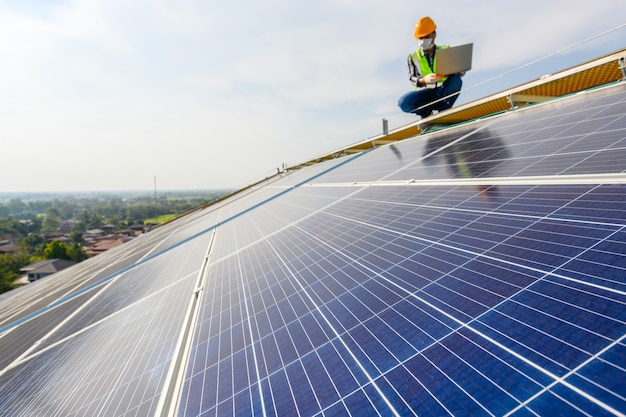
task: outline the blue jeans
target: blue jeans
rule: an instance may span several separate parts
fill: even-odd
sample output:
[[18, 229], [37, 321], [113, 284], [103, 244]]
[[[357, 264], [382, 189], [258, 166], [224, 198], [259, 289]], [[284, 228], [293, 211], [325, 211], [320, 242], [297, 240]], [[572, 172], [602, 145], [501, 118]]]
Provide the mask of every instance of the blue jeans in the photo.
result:
[[402, 111], [409, 113], [415, 113], [423, 118], [429, 116], [433, 110], [441, 111], [452, 107], [459, 95], [458, 93], [448, 98], [430, 105], [427, 104], [452, 94], [460, 92], [462, 85], [462, 78], [458, 75], [452, 75], [447, 77], [446, 81], [440, 86], [436, 88], [424, 88], [406, 93], [399, 99], [398, 104]]

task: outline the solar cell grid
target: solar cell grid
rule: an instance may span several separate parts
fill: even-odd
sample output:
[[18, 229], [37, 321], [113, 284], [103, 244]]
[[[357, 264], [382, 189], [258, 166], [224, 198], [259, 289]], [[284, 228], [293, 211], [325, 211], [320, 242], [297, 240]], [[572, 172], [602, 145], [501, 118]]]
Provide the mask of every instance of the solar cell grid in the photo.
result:
[[[347, 321], [345, 325], [341, 326], [337, 323], [336, 327], [346, 329], [349, 325], [354, 325], [352, 332], [349, 332], [350, 336], [347, 343], [353, 353], [357, 358], [359, 363], [369, 372], [379, 374], [398, 365], [400, 363], [397, 357], [402, 357], [402, 352], [408, 352], [400, 347], [396, 353], [396, 346], [411, 346], [402, 339], [398, 339], [398, 342], [389, 344], [388, 347], [381, 350], [381, 341], [374, 335], [377, 334], [389, 335], [386, 339], [391, 339], [391, 334], [399, 334], [394, 331], [393, 333], [387, 333], [391, 329], [387, 326], [380, 327], [380, 321], [378, 326], [373, 327], [373, 329], [387, 329], [386, 330], [371, 331], [367, 324], [375, 323], [376, 314], [382, 314], [382, 312], [372, 314], [373, 312], [366, 313], [370, 308], [365, 308], [356, 321]], [[510, 222], [517, 226], [522, 225], [521, 229], [523, 238], [531, 242], [537, 242], [546, 240], [546, 234], [554, 237], [552, 249], [558, 248], [559, 240], [565, 251], [578, 250], [577, 247], [583, 248], [590, 245], [588, 241], [602, 237], [603, 232], [583, 225], [583, 229], [588, 228], [592, 232], [591, 235], [583, 233], [582, 237], [577, 237], [576, 232], [580, 231], [576, 229], [576, 224], [571, 225], [556, 221], [548, 222], [546, 227], [538, 227], [536, 232], [527, 226], [534, 224], [538, 224], [537, 221], [542, 219], [543, 216], [533, 218], [527, 214], [523, 218], [496, 216], [496, 222], [505, 223], [503, 226], [510, 228], [516, 228], [509, 223]], [[349, 239], [350, 231], [350, 227], [345, 227], [340, 224], [336, 226], [337, 237], [333, 239], [329, 236], [327, 245], [335, 244], [342, 248], [342, 251], [347, 254], [346, 256], [353, 259], [360, 259], [372, 252], [372, 245], [368, 245], [365, 238], [367, 235], [367, 227], [376, 228], [369, 224], [364, 225], [363, 221], [358, 221], [358, 227]], [[328, 281], [322, 279], [322, 285], [309, 287], [313, 290], [314, 295], [319, 302], [324, 303], [328, 302], [323, 309], [329, 317], [333, 315], [333, 311], [337, 311], [337, 317], [346, 317], [346, 305], [350, 307], [347, 311], [355, 311], [358, 315], [360, 301], [362, 294], [356, 298], [353, 294], [350, 298], [350, 301], [345, 301], [338, 305], [335, 300], [342, 300], [344, 296], [336, 293], [338, 287], [333, 291], [329, 292]], [[553, 349], [560, 351], [565, 343], [563, 340], [557, 339], [551, 336], [546, 336], [550, 331], [539, 332], [538, 330], [532, 330], [540, 333], [546, 339], [542, 339], [545, 346], [541, 347], [547, 349], [550, 354], [554, 355]], [[330, 264], [327, 262], [321, 262], [325, 265], [320, 270], [310, 277], [319, 276], [329, 273], [333, 268], [339, 270], [342, 268], [337, 265], [344, 265], [338, 257], [331, 257], [325, 256], [324, 259], [330, 260]], [[454, 215], [445, 221], [440, 219], [442, 225], [449, 224], [449, 220], [458, 218], [461, 224], [465, 223], [471, 225], [469, 218], [480, 221], [484, 223], [488, 223], [486, 219], [490, 217], [481, 212], [480, 216], [476, 214], [471, 216], [463, 215], [462, 216]], [[472, 407], [479, 407], [474, 411], [479, 410], [484, 411], [489, 408], [489, 399], [477, 401], [474, 397], [468, 396], [466, 401], [461, 402], [466, 409], [475, 409]], [[444, 292], [431, 299], [424, 299], [436, 308], [434, 312], [427, 304], [422, 306], [422, 310], [430, 310], [429, 317], [436, 316], [441, 313], [437, 313], [437, 300], [444, 298], [450, 299], [450, 295], [441, 295], [446, 293]], [[296, 328], [300, 329], [297, 334], [301, 334], [306, 331], [306, 327], [299, 325], [291, 325], [291, 327], [281, 327], [278, 333], [270, 327], [268, 331], [281, 335], [281, 339], [285, 340], [287, 329], [292, 328]], [[529, 348], [520, 343], [519, 348], [525, 353], [528, 348], [529, 357], [533, 357], [533, 355], [537, 355], [537, 362], [542, 363], [543, 358], [547, 356], [534, 348]], [[270, 341], [271, 343], [265, 345], [264, 351], [270, 352], [275, 351], [274, 358], [282, 357], [279, 350], [276, 354], [279, 344], [278, 339], [265, 339]], [[520, 342], [514, 342], [516, 333], [513, 330], [518, 322], [512, 319], [508, 319], [515, 323], [505, 329], [507, 331], [503, 334], [509, 334], [502, 340], [514, 344]], [[443, 323], [448, 322], [447, 331], [442, 334], [439, 334], [440, 338], [434, 340], [442, 340], [448, 335], [453, 334], [452, 331], [455, 327], [453, 323], [449, 322], [449, 319], [438, 317], [437, 322]], [[448, 284], [448, 287], [452, 287], [456, 288], [457, 296], [465, 297], [459, 293], [464, 293], [468, 291], [459, 291], [459, 288], [467, 288], [473, 284], [465, 283], [460, 285]], [[270, 386], [278, 387], [284, 379], [277, 377], [270, 377]], [[375, 213], [376, 209], [363, 212], [362, 218], [368, 218], [373, 219], [377, 217]], [[502, 301], [502, 297], [490, 294], [485, 300], [490, 300], [492, 304]], [[314, 232], [308, 232], [304, 226], [299, 228], [299, 233], [303, 233], [313, 239], [315, 239]], [[320, 223], [316, 217], [310, 222], [321, 230], [324, 230], [326, 226], [320, 226], [324, 223]], [[467, 315], [467, 317], [474, 317], [479, 315], [486, 309], [482, 306], [478, 311], [474, 311]], [[540, 324], [545, 325], [545, 313], [536, 312]], [[292, 244], [297, 241], [303, 242], [302, 238], [298, 239], [292, 237], [284, 240]], [[292, 346], [289, 350], [290, 354], [289, 358], [295, 358], [296, 347]], [[285, 366], [284, 362], [280, 361], [275, 363], [276, 373], [283, 366]], [[322, 337], [323, 331], [317, 335], [326, 343], [328, 339], [327, 333]], [[293, 400], [286, 402], [289, 404], [282, 404], [283, 407], [290, 407], [294, 406]], [[476, 285], [477, 295], [475, 298], [480, 298], [481, 287]], [[310, 251], [312, 247], [310, 241], [305, 247]], [[305, 408], [316, 402], [305, 402]], [[412, 347], [408, 350], [414, 353], [419, 351]], [[316, 256], [321, 256], [319, 249], [315, 249]], [[483, 301], [483, 304], [477, 303], [473, 305], [479, 304], [484, 307], [489, 301]], [[455, 380], [448, 374], [444, 373], [450, 381]], [[291, 370], [294, 368], [288, 368], [287, 375], [291, 372], [300, 372]], [[499, 319], [499, 323], [507, 323], [506, 319]], [[510, 288], [510, 285], [502, 283], [503, 288]], [[460, 305], [462, 309], [462, 303], [451, 303], [458, 307]], [[509, 313], [507, 317], [515, 317], [515, 313]], [[365, 246], [359, 249], [358, 244], [362, 242]], [[576, 334], [565, 332], [572, 337], [576, 337]], [[410, 273], [416, 268], [410, 268], [406, 270]], [[578, 337], [586, 337], [587, 330], [583, 331], [583, 336]], [[446, 392], [450, 392], [451, 387], [445, 387]], [[448, 288], [443, 280], [443, 286], [439, 288]], [[532, 333], [529, 329], [525, 334], [527, 336]], [[430, 220], [429, 223], [436, 224], [436, 220]], [[459, 246], [457, 242], [451, 245], [451, 247]], [[490, 388], [485, 388], [484, 392], [490, 392]], [[289, 384], [295, 383], [296, 378], [292, 378], [293, 380]], [[499, 398], [496, 402], [501, 403], [503, 399]], [[336, 205], [332, 209], [338, 208], [342, 204]], [[573, 243], [567, 240], [572, 236]], [[406, 225], [413, 224], [415, 227], [415, 223], [407, 222]], [[291, 254], [296, 255], [292, 247]], [[269, 354], [263, 357], [267, 358], [273, 355]], [[495, 233], [493, 235], [497, 238], [499, 234]], [[426, 289], [432, 290], [432, 285]], [[385, 308], [382, 311], [392, 311]], [[392, 358], [397, 358], [389, 362], [388, 360]], [[485, 381], [491, 381], [486, 376]], [[345, 289], [345, 282], [341, 287]], [[437, 282], [436, 287], [442, 284]], [[453, 370], [458, 370], [458, 367], [454, 367]], [[279, 252], [287, 249], [281, 248]], [[518, 262], [512, 262], [514, 266]], [[522, 302], [520, 306], [526, 306]], [[443, 307], [439, 307], [439, 310], [443, 310]], [[303, 350], [300, 347], [300, 355]], [[435, 363], [432, 360], [427, 363]], [[477, 384], [475, 379], [473, 385]], [[611, 231], [611, 227], [606, 226]], [[501, 237], [507, 236], [505, 233]], [[354, 245], [354, 249], [349, 248]], [[490, 276], [494, 276], [491, 271]], [[492, 333], [498, 335], [502, 333]], [[274, 349], [267, 351], [268, 348]], [[582, 359], [578, 358], [579, 363]], [[391, 215], [389, 219], [394, 218]], [[439, 271], [439, 276], [441, 275], [441, 271]], [[527, 310], [529, 307], [523, 307]], [[270, 375], [277, 375], [271, 373], [270, 371]], [[454, 236], [452, 233], [448, 235]], [[303, 259], [300, 255], [299, 259]], [[365, 276], [364, 280], [368, 280]], [[313, 330], [312, 334], [316, 334]], [[576, 359], [576, 355], [572, 356]], [[301, 370], [303, 368], [295, 368]], [[459, 388], [456, 384], [455, 388]], [[436, 387], [432, 389], [438, 390]], [[580, 193], [580, 188], [577, 189]], [[551, 211], [547, 210], [548, 214]], [[402, 230], [402, 227], [397, 228]], [[438, 242], [441, 242], [442, 237]], [[472, 248], [472, 245], [467, 246]], [[490, 267], [493, 271], [493, 266]], [[265, 305], [263, 308], [268, 308]], [[414, 333], [417, 334], [424, 334], [422, 333]], [[455, 355], [458, 355], [455, 350]], [[454, 372], [451, 376], [454, 377]], [[543, 215], [546, 213], [539, 213]], [[491, 333], [494, 331], [490, 329]], [[547, 364], [552, 363], [548, 361]], [[310, 388], [313, 390], [314, 393], [314, 388]], [[434, 301], [436, 304], [432, 304]], [[482, 321], [488, 321], [486, 319]], [[439, 361], [442, 359], [436, 359]], [[317, 406], [321, 406], [319, 403]], [[323, 284], [325, 281], [326, 285]], [[462, 204], [462, 202], [457, 204]], [[435, 250], [431, 248], [430, 250]], [[386, 357], [387, 359], [382, 359]]]
[[[400, 363], [397, 358], [390, 362], [382, 358], [392, 358], [403, 357], [401, 352], [407, 352], [401, 348], [396, 354], [395, 350], [396, 346], [410, 345], [403, 340], [405, 339], [398, 339], [402, 342], [392, 343], [388, 344], [386, 348], [381, 349], [382, 344], [376, 335], [387, 335], [387, 339], [391, 339], [391, 334], [399, 334], [394, 331], [388, 333], [387, 331], [392, 329], [385, 325], [381, 326], [376, 320], [376, 314], [382, 314], [382, 311], [389, 311], [389, 304], [380, 311], [376, 308], [374, 312], [369, 308], [363, 308], [360, 300], [363, 299], [363, 294], [356, 295], [352, 294], [349, 300], [337, 305], [335, 300], [341, 300], [346, 297], [336, 293], [329, 292], [327, 296], [322, 295], [328, 291], [328, 286], [321, 285], [311, 287], [313, 292], [320, 302], [330, 301], [324, 305], [324, 310], [329, 309], [327, 314], [330, 316], [333, 310], [338, 312], [337, 317], [346, 317], [346, 308], [343, 306], [349, 306], [348, 310], [351, 314], [355, 312], [359, 315], [356, 322], [354, 320], [345, 322], [346, 324], [342, 326], [336, 324], [337, 326], [345, 328], [351, 324], [357, 324], [350, 333], [350, 340], [354, 342], [346, 342], [356, 356], [359, 362], [364, 366], [368, 372], [378, 374], [387, 368], [392, 368]], [[537, 347], [530, 348], [523, 344], [515, 345], [520, 342], [515, 342], [517, 334], [514, 330], [520, 324], [514, 318], [504, 319], [499, 317], [504, 315], [500, 312], [498, 321], [500, 324], [504, 323], [504, 329], [496, 329], [496, 333], [493, 333], [493, 328], [484, 328], [490, 330], [486, 334], [490, 337], [495, 337], [488, 334], [492, 334], [502, 338], [502, 345], [506, 347], [506, 343], [513, 343], [513, 346], [519, 346], [522, 352], [530, 352], [528, 357], [536, 356], [538, 364], [552, 364], [550, 361], [544, 363], [545, 358], [556, 355], [556, 352], [561, 351], [565, 342], [552, 336], [547, 335], [551, 332], [546, 330], [540, 331], [536, 330], [532, 330], [543, 336], [543, 350], [547, 349], [548, 354], [537, 351]], [[453, 334], [452, 331], [455, 327], [454, 321], [450, 322], [449, 318], [445, 317], [440, 317], [441, 313], [437, 311], [443, 311], [445, 307], [438, 307], [436, 304], [439, 299], [450, 299], [450, 295], [444, 292], [435, 297], [429, 298], [421, 295], [422, 299], [428, 304], [417, 303], [422, 306], [420, 310], [425, 312], [429, 310], [428, 317], [439, 317], [432, 323], [439, 323], [444, 325], [448, 330], [442, 333], [434, 331], [435, 327], [431, 325], [425, 327], [430, 330], [432, 336], [440, 336], [436, 340], [441, 340], [448, 335]], [[545, 234], [551, 234], [556, 237], [555, 243], [561, 240], [561, 244], [566, 248], [570, 246], [575, 249], [576, 245], [567, 241], [567, 236], [572, 236], [577, 231], [572, 229], [574, 226], [567, 224], [562, 224], [558, 222], [553, 222], [551, 226], [549, 225], [544, 229], [540, 227], [540, 231], [533, 233], [531, 229], [528, 229], [528, 225], [534, 223], [530, 221], [522, 222], [523, 228], [521, 230], [531, 234], [530, 241], [539, 241], [546, 238]], [[341, 250], [347, 254], [347, 258], [361, 259], [359, 258], [368, 254], [367, 250], [362, 252], [355, 252], [351, 248], [350, 239], [346, 239], [350, 232], [350, 228], [339, 225], [337, 229], [339, 237], [345, 234], [346, 238], [338, 237], [334, 239], [325, 240], [327, 245], [332, 246], [333, 242], [343, 249]], [[467, 397], [467, 403], [464, 403], [464, 408], [471, 409], [476, 406], [482, 411], [490, 408], [474, 398]], [[366, 234], [362, 222], [358, 222], [359, 228], [355, 231], [354, 242], [361, 242]], [[453, 287], [457, 289], [456, 296], [464, 297], [462, 294], [470, 290], [459, 291], [458, 288], [468, 288], [471, 284], [467, 283], [464, 285], [457, 285], [449, 284], [449, 287]], [[336, 265], [342, 264], [340, 258], [326, 256], [325, 260], [331, 259], [331, 265], [335, 265], [335, 269], [342, 269]], [[546, 325], [545, 321], [547, 316], [542, 312], [538, 311], [534, 313], [538, 316], [537, 320], [542, 326]], [[499, 217], [497, 221], [504, 222], [511, 220], [513, 224], [520, 224], [520, 219], [508, 217]], [[486, 307], [482, 307], [478, 310], [465, 315], [468, 317], [476, 317], [485, 311]], [[439, 392], [442, 388], [448, 393], [451, 388], [446, 385], [444, 388], [435, 386], [429, 387], [432, 392]], [[583, 235], [578, 244], [581, 248], [585, 246], [585, 241], [591, 239], [591, 236]], [[361, 217], [365, 218], [369, 215], [371, 218], [376, 217], [374, 210], [370, 210], [363, 213]], [[307, 232], [304, 227], [300, 227], [300, 232], [307, 234], [313, 239], [315, 239], [314, 232]], [[481, 304], [474, 301], [480, 295], [475, 295], [472, 297], [467, 297], [471, 305]], [[492, 297], [487, 299], [494, 303], [502, 302], [502, 297], [494, 297], [491, 293]], [[488, 322], [488, 317], [487, 315], [481, 319], [478, 332], [482, 329], [483, 322]], [[333, 268], [327, 264], [326, 267], [321, 268], [322, 276], [326, 272]], [[439, 282], [435, 285], [441, 289], [446, 288], [445, 283], [441, 286]], [[375, 331], [369, 329], [368, 325], [373, 325], [373, 323], [378, 323], [371, 329], [379, 329]], [[418, 268], [410, 268], [406, 271], [414, 275], [413, 271]], [[472, 287], [477, 289], [476, 294], [482, 293], [481, 287]], [[592, 235], [597, 234], [602, 234], [595, 229], [593, 229]], [[284, 241], [294, 242], [295, 238], [284, 239]], [[463, 303], [451, 303], [453, 304], [462, 308]], [[515, 313], [510, 313], [505, 317], [515, 317]], [[584, 338], [588, 331], [586, 330], [581, 330]], [[505, 289], [509, 285], [504, 282], [501, 286]], [[427, 285], [426, 289], [432, 291], [433, 286]], [[471, 224], [466, 217], [460, 217], [465, 220], [468, 224]], [[321, 229], [320, 222], [313, 222]], [[322, 256], [318, 249], [316, 249], [317, 256]], [[318, 333], [324, 341], [327, 336], [321, 336], [322, 333]], [[485, 388], [483, 392], [490, 392], [490, 388]], [[524, 283], [526, 286], [534, 281], [533, 280]], [[300, 332], [305, 331], [301, 325], [297, 327], [301, 329]], [[481, 216], [481, 221], [485, 222], [485, 216]], [[523, 335], [528, 336], [530, 329]], [[415, 320], [415, 314], [411, 314], [413, 320]], [[412, 352], [418, 352], [412, 346]], [[486, 376], [484, 381], [491, 381]], [[313, 276], [321, 276], [318, 272]], [[502, 399], [498, 399], [498, 403], [502, 403]], [[505, 324], [510, 322], [515, 323], [510, 325]], [[362, 311], [360, 314], [358, 312], [360, 307]], [[570, 335], [568, 337], [575, 337], [576, 335]], [[485, 400], [488, 405], [490, 400]], [[441, 271], [437, 274], [441, 277]], [[452, 369], [458, 370], [458, 366]], [[509, 290], [507, 296], [511, 295]], [[435, 307], [434, 311], [430, 305]], [[434, 363], [433, 360], [427, 363]], [[512, 227], [509, 223], [507, 227]], [[459, 354], [455, 350], [455, 355]], [[455, 378], [450, 378], [451, 382]], [[307, 246], [311, 247], [310, 242]], [[523, 303], [518, 305], [524, 306]], [[333, 208], [337, 208], [336, 204]], [[528, 218], [533, 216], [525, 216]], [[518, 287], [519, 291], [522, 287]], [[337, 307], [341, 304], [341, 308]], [[447, 314], [451, 314], [449, 310]], [[474, 380], [474, 384], [478, 383]], [[372, 225], [367, 226], [372, 228]], [[580, 362], [580, 357], [577, 361]], [[536, 233], [540, 234], [538, 237]], [[371, 304], [367, 302], [368, 306]], [[342, 323], [340, 321], [335, 323]], [[270, 345], [275, 347], [277, 345]], [[575, 354], [573, 357], [577, 358]], [[456, 384], [455, 387], [459, 388]], [[542, 218], [536, 218], [536, 220]], [[357, 323], [363, 323], [362, 325]], [[278, 363], [276, 366], [280, 366]], [[378, 368], [382, 366], [384, 368]], [[576, 352], [575, 348], [573, 351]], [[571, 239], [575, 241], [576, 239]], [[523, 308], [528, 309], [528, 307]]]

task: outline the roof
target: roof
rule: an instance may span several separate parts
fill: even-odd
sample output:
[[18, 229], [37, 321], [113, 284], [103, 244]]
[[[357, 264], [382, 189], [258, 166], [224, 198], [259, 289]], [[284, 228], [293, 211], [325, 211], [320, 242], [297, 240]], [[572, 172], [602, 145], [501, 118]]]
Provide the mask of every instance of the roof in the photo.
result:
[[114, 237], [110, 238], [106, 238], [99, 240], [92, 245], [87, 248], [87, 252], [91, 255], [98, 254], [119, 246], [127, 242], [133, 238], [127, 237]]
[[56, 259], [45, 259], [26, 266], [20, 269], [21, 272], [28, 273], [48, 274], [52, 274], [60, 271], [76, 264], [77, 262], [68, 260]]
[[478, 119], [283, 172], [157, 228], [119, 248], [87, 260], [33, 286], [25, 286], [0, 299], [0, 416], [47, 415], [151, 416], [294, 415], [304, 416], [547, 415], [626, 415], [626, 283], [626, 82], [621, 81]]
[[17, 252], [21, 249], [20, 246], [13, 244], [7, 244], [3, 245], [0, 245], [0, 253], [13, 253]]

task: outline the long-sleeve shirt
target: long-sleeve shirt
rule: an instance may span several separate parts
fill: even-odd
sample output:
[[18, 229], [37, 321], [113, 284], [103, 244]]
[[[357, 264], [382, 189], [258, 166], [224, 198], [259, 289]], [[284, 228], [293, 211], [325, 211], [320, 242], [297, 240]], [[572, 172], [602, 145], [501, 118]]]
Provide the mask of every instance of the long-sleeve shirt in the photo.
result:
[[[418, 62], [414, 62], [412, 58], [411, 53], [407, 59], [407, 68], [410, 82], [417, 88], [424, 87], [425, 85], [420, 83], [419, 80], [422, 76], [420, 72], [420, 67]], [[435, 54], [434, 53], [431, 55], [427, 54], [425, 55], [432, 69]], [[436, 52], [436, 46], [435, 49]]]

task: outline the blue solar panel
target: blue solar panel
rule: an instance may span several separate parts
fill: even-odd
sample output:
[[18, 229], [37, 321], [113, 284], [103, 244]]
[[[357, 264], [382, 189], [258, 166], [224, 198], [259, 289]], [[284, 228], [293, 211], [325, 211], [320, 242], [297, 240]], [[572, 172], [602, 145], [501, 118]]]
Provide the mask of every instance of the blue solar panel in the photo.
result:
[[[188, 416], [273, 415], [399, 415], [621, 415], [626, 413], [626, 248], [626, 158], [626, 87], [624, 83], [454, 127], [278, 176], [225, 201], [153, 231], [124, 250], [105, 254], [80, 265], [83, 279], [5, 320], [0, 335], [3, 353], [24, 343], [25, 351], [8, 355], [0, 372], [0, 415]], [[26, 300], [30, 290], [24, 289], [14, 299]], [[0, 311], [12, 311], [4, 301]]]

